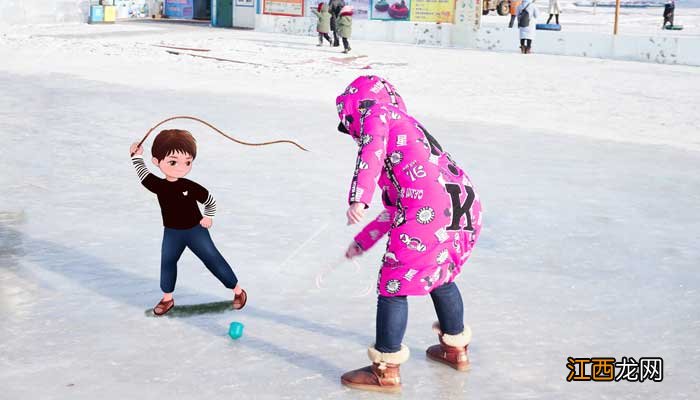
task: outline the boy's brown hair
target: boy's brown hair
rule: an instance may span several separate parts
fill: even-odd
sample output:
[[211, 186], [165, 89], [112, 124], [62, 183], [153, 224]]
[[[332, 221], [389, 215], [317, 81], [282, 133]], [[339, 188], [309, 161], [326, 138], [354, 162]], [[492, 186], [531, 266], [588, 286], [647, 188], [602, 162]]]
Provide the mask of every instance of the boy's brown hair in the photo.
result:
[[151, 149], [152, 155], [155, 158], [160, 162], [168, 155], [178, 152], [188, 154], [192, 157], [193, 161], [196, 157], [196, 142], [191, 133], [185, 130], [173, 129], [161, 131], [155, 138]]

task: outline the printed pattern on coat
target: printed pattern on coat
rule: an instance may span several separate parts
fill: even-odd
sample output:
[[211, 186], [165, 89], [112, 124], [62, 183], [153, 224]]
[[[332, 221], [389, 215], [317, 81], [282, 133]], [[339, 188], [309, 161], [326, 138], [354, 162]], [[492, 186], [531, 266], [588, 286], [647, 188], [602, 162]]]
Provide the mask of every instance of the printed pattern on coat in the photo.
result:
[[480, 200], [468, 176], [450, 157], [424, 127], [399, 108], [386, 104], [374, 104], [361, 110], [359, 135], [360, 147], [349, 195], [349, 202], [360, 202], [370, 205], [376, 186], [382, 188], [382, 200], [386, 209], [354, 238], [365, 249], [369, 249], [387, 232], [389, 237], [379, 276], [377, 288], [380, 294], [385, 296], [424, 295], [445, 283], [452, 282], [460, 273], [480, 233], [482, 216]]

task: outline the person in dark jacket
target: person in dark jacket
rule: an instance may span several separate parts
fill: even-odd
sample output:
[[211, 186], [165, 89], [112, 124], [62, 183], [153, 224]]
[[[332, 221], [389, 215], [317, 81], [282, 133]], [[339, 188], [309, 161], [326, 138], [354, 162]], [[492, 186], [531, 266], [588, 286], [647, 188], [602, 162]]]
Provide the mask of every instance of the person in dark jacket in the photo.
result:
[[330, 27], [333, 34], [333, 46], [337, 48], [340, 44], [339, 38], [337, 30], [337, 21], [340, 17], [341, 11], [345, 5], [345, 0], [330, 0], [329, 4], [329, 10], [331, 17]]
[[671, 0], [664, 5], [664, 9], [663, 16], [664, 20], [663, 23], [662, 28], [665, 28], [668, 23], [671, 26], [673, 26], [673, 22], [675, 9], [675, 1]]

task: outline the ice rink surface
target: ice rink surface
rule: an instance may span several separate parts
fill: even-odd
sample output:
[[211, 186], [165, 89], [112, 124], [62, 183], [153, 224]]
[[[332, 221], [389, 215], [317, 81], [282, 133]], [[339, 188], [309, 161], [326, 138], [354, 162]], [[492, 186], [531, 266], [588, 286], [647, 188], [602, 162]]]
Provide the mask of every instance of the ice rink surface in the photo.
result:
[[[484, 232], [458, 282], [474, 337], [470, 349], [472, 369], [463, 374], [425, 360], [424, 349], [437, 341], [430, 328], [435, 318], [429, 298], [412, 298], [406, 340], [413, 354], [402, 370], [403, 399], [693, 399], [700, 388], [696, 367], [700, 361], [700, 275], [700, 145], [697, 106], [700, 102], [699, 68], [559, 57], [426, 48], [354, 41], [355, 58], [342, 58], [335, 49], [314, 47], [315, 39], [182, 26], [124, 24], [113, 26], [36, 26], [0, 32], [0, 137], [4, 148], [0, 170], [0, 399], [378, 399], [386, 396], [347, 390], [338, 383], [341, 373], [367, 364], [366, 347], [373, 342], [375, 296], [358, 296], [376, 277], [382, 244], [358, 260], [362, 269], [340, 260], [357, 227], [345, 227], [346, 196], [355, 160], [356, 144], [336, 131], [335, 96], [359, 73], [383, 74], [397, 86], [409, 108], [472, 177], [485, 207]], [[215, 243], [232, 265], [251, 298], [243, 311], [175, 318], [147, 318], [143, 311], [157, 303], [162, 227], [156, 198], [139, 185], [127, 148], [159, 120], [178, 114], [199, 116], [246, 141], [292, 138], [312, 150], [307, 154], [285, 145], [257, 148], [239, 146], [194, 123], [173, 123], [167, 126], [192, 129], [200, 148], [191, 177], [216, 196], [219, 210], [211, 230]], [[664, 382], [566, 382], [566, 357], [664, 357]], [[188, 251], [180, 261], [176, 305], [226, 300], [230, 295]], [[258, 64], [238, 64], [171, 54], [153, 44], [208, 48], [208, 55]], [[229, 322], [245, 323], [245, 335], [236, 342], [226, 336]], [[320, 290], [313, 283], [318, 271], [333, 267]], [[380, 212], [377, 198], [368, 215]]]

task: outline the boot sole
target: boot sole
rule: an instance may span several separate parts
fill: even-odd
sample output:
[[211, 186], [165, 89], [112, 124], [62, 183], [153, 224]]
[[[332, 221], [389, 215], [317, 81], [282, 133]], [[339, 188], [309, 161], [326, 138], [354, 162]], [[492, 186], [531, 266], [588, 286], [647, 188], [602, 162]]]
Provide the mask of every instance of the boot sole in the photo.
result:
[[353, 383], [341, 379], [341, 383], [345, 386], [349, 387], [349, 388], [367, 391], [387, 393], [401, 393], [401, 386], [391, 387], [382, 386], [368, 385]]
[[463, 366], [460, 366], [452, 364], [441, 358], [433, 356], [429, 353], [426, 352], [426, 356], [431, 360], [438, 362], [442, 364], [450, 367], [458, 371], [468, 371], [471, 367], [470, 362]]

